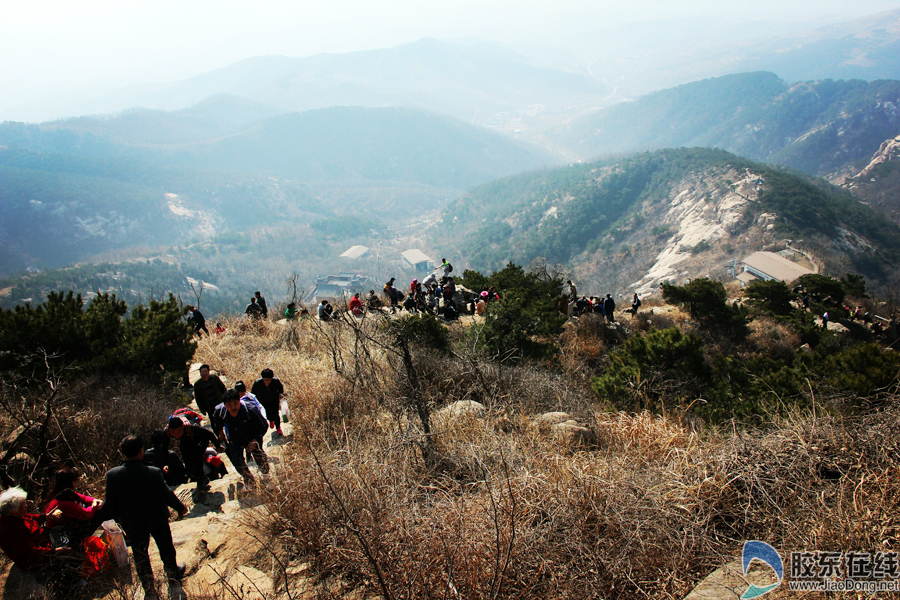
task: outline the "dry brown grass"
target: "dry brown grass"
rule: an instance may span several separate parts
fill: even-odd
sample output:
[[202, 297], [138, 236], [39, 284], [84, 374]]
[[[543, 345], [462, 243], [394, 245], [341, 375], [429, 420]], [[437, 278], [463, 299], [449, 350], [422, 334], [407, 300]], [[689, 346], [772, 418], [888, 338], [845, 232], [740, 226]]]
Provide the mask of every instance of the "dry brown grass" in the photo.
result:
[[[896, 402], [882, 412], [849, 420], [806, 413], [759, 430], [692, 431], [676, 421], [651, 415], [597, 414], [582, 386], [537, 365], [502, 366], [466, 353], [451, 358], [420, 351], [414, 354], [421, 389], [431, 411], [431, 455], [425, 455], [423, 427], [408, 401], [411, 394], [390, 354], [345, 325], [324, 329], [313, 322], [287, 341], [277, 325], [263, 324], [257, 334], [234, 325], [227, 336], [202, 342], [197, 355], [233, 380], [247, 379], [267, 365], [285, 382], [296, 417], [294, 442], [284, 455], [271, 501], [270, 533], [279, 539], [289, 559], [308, 557], [322, 577], [337, 575], [394, 598], [543, 598], [678, 597], [725, 559], [735, 558], [744, 539], [762, 539], [782, 549], [863, 550], [897, 549], [900, 482], [897, 469], [900, 410]], [[568, 447], [533, 427], [531, 418], [547, 409], [568, 411], [597, 432], [601, 447], [591, 452]], [[460, 399], [475, 399], [489, 408], [483, 418], [436, 412], [443, 405]], [[371, 364], [352, 365], [365, 357]]]
[[773, 359], [789, 362], [794, 358], [796, 348], [800, 346], [801, 337], [787, 325], [765, 316], [759, 316], [749, 323], [750, 334], [747, 341], [760, 353], [764, 354]]

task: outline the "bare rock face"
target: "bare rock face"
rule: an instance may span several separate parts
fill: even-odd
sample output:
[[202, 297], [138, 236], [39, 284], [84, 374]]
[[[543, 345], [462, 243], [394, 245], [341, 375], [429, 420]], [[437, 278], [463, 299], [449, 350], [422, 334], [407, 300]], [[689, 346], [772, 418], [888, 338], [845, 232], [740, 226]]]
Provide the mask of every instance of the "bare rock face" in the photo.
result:
[[548, 433], [554, 425], [572, 420], [572, 417], [568, 413], [562, 412], [549, 412], [538, 416], [533, 421], [534, 426], [542, 433]]
[[485, 406], [478, 402], [470, 400], [461, 400], [453, 403], [439, 411], [440, 414], [451, 417], [457, 417], [467, 415], [479, 418], [483, 417], [487, 410]]
[[550, 429], [558, 441], [571, 448], [591, 448], [597, 446], [597, 437], [595, 432], [590, 429], [579, 424], [573, 420], [563, 422], [553, 425]]
[[829, 321], [827, 325], [827, 329], [832, 332], [838, 335], [843, 335], [849, 333], [849, 329], [845, 326], [837, 322]]

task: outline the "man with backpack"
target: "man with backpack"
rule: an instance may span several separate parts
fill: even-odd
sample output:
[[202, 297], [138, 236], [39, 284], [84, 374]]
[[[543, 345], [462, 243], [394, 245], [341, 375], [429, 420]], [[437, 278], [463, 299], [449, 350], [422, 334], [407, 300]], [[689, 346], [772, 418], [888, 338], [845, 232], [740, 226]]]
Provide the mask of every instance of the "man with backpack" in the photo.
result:
[[441, 264], [434, 270], [439, 270], [439, 269], [443, 271], [443, 277], [445, 278], [449, 277], [453, 270], [453, 266], [445, 259], [447, 258], [442, 258]]
[[223, 403], [216, 408], [212, 421], [214, 430], [220, 440], [227, 443], [226, 451], [235, 469], [242, 475], [245, 485], [250, 486], [256, 482], [246, 462], [244, 456], [245, 451], [250, 453], [262, 473], [266, 474], [269, 470], [267, 457], [262, 448], [262, 441], [267, 429], [267, 423], [259, 408], [255, 404], [242, 400], [238, 391], [234, 389], [226, 391]]

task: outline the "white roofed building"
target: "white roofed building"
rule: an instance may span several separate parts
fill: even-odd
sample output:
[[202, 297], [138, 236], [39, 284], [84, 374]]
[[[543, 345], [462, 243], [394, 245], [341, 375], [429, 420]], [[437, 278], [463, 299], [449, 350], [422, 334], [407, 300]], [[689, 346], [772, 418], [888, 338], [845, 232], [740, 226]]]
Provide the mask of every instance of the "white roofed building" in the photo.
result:
[[370, 248], [360, 245], [354, 245], [339, 256], [339, 258], [344, 259], [351, 260], [355, 260], [363, 258], [367, 256]]
[[758, 251], [746, 257], [742, 261], [743, 271], [736, 277], [745, 285], [756, 279], [766, 280], [780, 280], [788, 285], [804, 275], [814, 273], [814, 271], [785, 257], [775, 253], [766, 251]]
[[401, 256], [404, 263], [411, 268], [415, 269], [416, 273], [426, 273], [434, 268], [434, 263], [431, 258], [418, 249], [410, 249], [401, 253]]

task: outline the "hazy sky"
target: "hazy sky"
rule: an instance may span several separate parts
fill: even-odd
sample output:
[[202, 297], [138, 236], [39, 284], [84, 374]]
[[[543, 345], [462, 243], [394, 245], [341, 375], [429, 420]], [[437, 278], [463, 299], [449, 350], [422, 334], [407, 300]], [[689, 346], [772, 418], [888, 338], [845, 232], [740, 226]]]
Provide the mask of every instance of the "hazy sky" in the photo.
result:
[[387, 47], [429, 36], [438, 38], [475, 37], [498, 41], [556, 47], [588, 42], [606, 29], [630, 22], [704, 17], [726, 20], [759, 20], [812, 26], [900, 8], [900, 0], [759, 0], [751, 3], [728, 0], [631, 0], [627, 2], [603, 0], [572, 0], [556, 3], [543, 0], [333, 0], [329, 2], [298, 2], [294, 0], [260, 0], [251, 3], [232, 0], [81, 0], [77, 2], [54, 0], [1, 0], [0, 19], [0, 114], [17, 104], [78, 88], [104, 89], [133, 83], [176, 80], [253, 56], [275, 54], [295, 56]]

